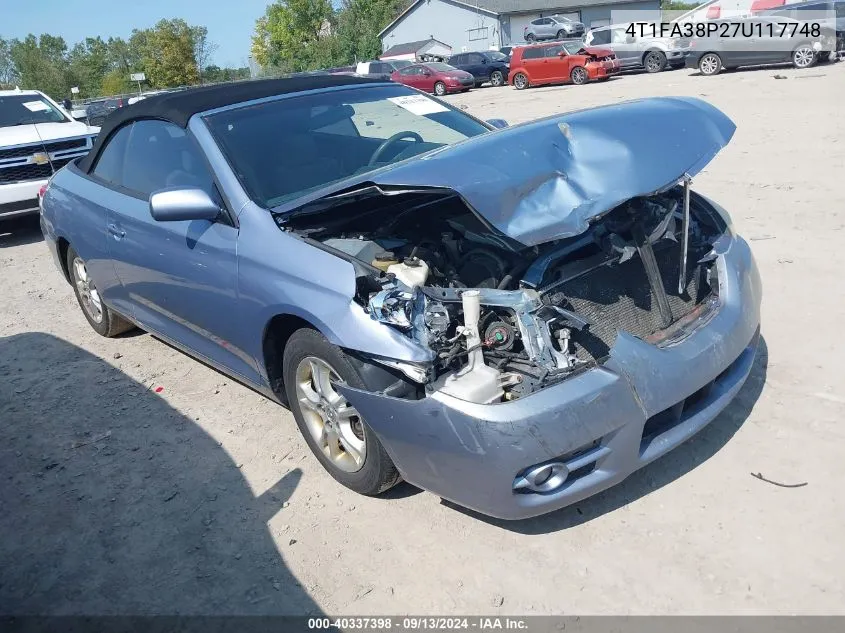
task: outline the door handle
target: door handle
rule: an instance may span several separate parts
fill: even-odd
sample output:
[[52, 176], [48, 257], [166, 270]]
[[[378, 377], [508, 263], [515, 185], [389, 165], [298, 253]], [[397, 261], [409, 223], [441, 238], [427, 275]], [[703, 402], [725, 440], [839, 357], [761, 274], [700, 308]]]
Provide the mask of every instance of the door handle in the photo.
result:
[[117, 225], [113, 223], [107, 224], [107, 227], [109, 232], [117, 239], [122, 239], [125, 235], [125, 231], [123, 230]]

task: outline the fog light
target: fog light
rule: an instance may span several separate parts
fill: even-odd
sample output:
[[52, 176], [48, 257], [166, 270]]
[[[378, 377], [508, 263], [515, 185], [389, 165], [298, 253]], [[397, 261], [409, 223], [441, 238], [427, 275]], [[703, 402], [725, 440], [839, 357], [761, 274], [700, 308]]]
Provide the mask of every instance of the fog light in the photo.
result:
[[545, 493], [550, 492], [560, 487], [566, 480], [569, 474], [569, 470], [565, 464], [558, 462], [552, 462], [531, 467], [521, 475], [516, 477], [513, 486], [513, 490], [521, 492], [534, 492]]

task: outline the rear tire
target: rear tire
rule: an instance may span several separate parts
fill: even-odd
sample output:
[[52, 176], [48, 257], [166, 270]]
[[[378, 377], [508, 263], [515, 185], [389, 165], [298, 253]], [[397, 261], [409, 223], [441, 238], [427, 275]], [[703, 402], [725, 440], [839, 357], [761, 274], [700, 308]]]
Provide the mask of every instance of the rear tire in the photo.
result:
[[526, 42], [530, 44], [535, 42], [536, 38], [534, 34], [530, 33], [525, 36], [525, 38]]
[[720, 57], [714, 53], [707, 53], [700, 58], [698, 65], [700, 73], [704, 76], [713, 76], [719, 73], [722, 68], [722, 62]]
[[110, 338], [135, 328], [134, 325], [109, 308], [102, 300], [96, 287], [88, 275], [87, 267], [84, 261], [75, 251], [72, 247], [68, 247], [66, 256], [67, 268], [79, 306], [90, 325], [99, 335]]
[[526, 89], [530, 85], [529, 81], [527, 77], [524, 73], [518, 73], [514, 76], [513, 83], [514, 87], [518, 90], [522, 90]]
[[643, 60], [643, 66], [648, 73], [655, 73], [663, 71], [666, 67], [667, 61], [665, 54], [660, 51], [649, 51], [645, 56]]
[[570, 78], [573, 84], [578, 85], [583, 85], [589, 82], [589, 77], [588, 73], [585, 68], [581, 67], [576, 67], [571, 70]]
[[445, 96], [447, 92], [446, 87], [444, 83], [437, 81], [434, 86], [434, 91], [435, 95], [440, 96]]
[[[375, 496], [392, 487], [400, 481], [400, 475], [375, 434], [345, 399], [329, 384], [322, 383], [316, 378], [328, 375], [330, 379], [360, 389], [367, 389], [364, 380], [346, 355], [316, 330], [306, 328], [295, 331], [285, 346], [283, 357], [283, 378], [290, 409], [307, 444], [327, 472], [342, 485], [362, 495]], [[360, 464], [355, 458], [356, 454], [361, 458]]]
[[818, 59], [818, 56], [810, 44], [802, 44], [793, 51], [792, 58], [792, 63], [795, 68], [800, 69], [804, 69], [809, 68], [815, 65]]

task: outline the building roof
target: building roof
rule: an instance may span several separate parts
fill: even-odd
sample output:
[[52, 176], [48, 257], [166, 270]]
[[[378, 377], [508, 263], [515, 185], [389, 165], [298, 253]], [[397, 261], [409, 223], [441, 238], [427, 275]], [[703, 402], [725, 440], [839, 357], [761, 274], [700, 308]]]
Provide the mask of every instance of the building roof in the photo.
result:
[[380, 83], [376, 80], [346, 75], [311, 75], [276, 79], [254, 80], [195, 88], [152, 96], [112, 112], [105, 121], [92, 151], [77, 164], [84, 171], [89, 171], [105, 141], [113, 131], [130, 121], [142, 119], [157, 119], [171, 122], [182, 127], [187, 127], [188, 122], [194, 114], [226, 106], [277, 95], [359, 84]]
[[441, 45], [452, 50], [448, 45], [435, 39], [427, 39], [425, 40], [417, 41], [395, 45], [382, 53], [380, 57], [385, 57], [402, 55], [415, 54], [433, 42]]
[[[546, 12], [558, 10], [567, 11], [577, 8], [600, 5], [608, 5], [623, 4], [639, 0], [440, 0], [449, 4], [460, 5], [471, 11], [479, 11], [496, 17], [507, 14], [541, 11]], [[421, 3], [429, 0], [416, 0], [378, 34], [382, 37], [409, 14]]]

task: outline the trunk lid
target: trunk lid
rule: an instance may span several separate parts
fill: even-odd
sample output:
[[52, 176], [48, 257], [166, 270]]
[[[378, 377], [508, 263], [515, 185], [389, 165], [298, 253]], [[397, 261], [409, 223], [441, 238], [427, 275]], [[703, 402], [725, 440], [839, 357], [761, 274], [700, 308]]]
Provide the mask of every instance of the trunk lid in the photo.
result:
[[653, 194], [672, 187], [686, 174], [693, 176], [700, 172], [730, 140], [735, 130], [734, 122], [713, 106], [697, 98], [666, 97], [644, 99], [556, 116], [482, 135], [372, 174], [366, 179], [381, 186], [449, 188], [457, 192], [478, 215], [504, 234], [528, 247], [581, 234], [588, 228], [590, 222], [631, 198]]

